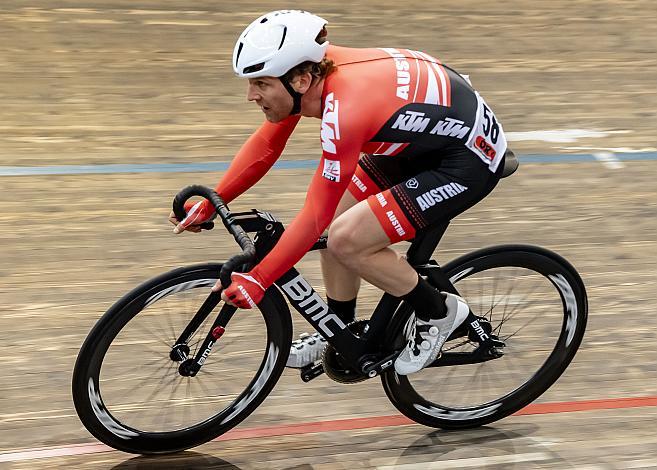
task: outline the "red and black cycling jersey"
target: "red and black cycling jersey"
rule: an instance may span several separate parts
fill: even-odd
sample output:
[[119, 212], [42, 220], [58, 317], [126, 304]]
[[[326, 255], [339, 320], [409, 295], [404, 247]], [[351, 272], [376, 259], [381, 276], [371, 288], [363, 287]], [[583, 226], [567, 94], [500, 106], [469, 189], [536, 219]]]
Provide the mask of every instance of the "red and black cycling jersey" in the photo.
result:
[[[276, 246], [252, 272], [266, 287], [270, 285], [290, 268], [306, 253], [332, 220], [338, 203], [351, 181], [361, 153], [395, 156], [402, 155], [411, 159], [440, 158], [440, 149], [458, 144], [470, 149], [495, 172], [506, 149], [504, 133], [493, 112], [465, 77], [423, 52], [392, 48], [370, 49], [346, 48], [330, 45], [326, 54], [337, 66], [337, 70], [326, 77], [322, 94], [323, 114], [320, 133], [322, 157], [309, 186], [305, 203]], [[258, 181], [280, 156], [300, 117], [292, 116], [278, 123], [266, 122], [245, 142], [217, 187], [218, 192], [228, 203]]]

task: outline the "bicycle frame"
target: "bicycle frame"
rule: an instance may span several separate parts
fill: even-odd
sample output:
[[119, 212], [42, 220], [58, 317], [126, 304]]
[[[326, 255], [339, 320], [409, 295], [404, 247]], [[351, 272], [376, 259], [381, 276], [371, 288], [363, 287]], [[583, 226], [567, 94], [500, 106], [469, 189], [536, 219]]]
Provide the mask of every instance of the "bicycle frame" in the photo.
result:
[[[386, 333], [403, 299], [384, 293], [368, 322], [366, 330], [362, 336], [355, 335], [335, 313], [297, 270], [293, 267], [274, 283], [285, 295], [290, 303], [327, 341], [351, 367], [371, 377], [378, 375], [391, 366], [400, 350], [390, 351], [390, 345], [384, 345]], [[171, 351], [171, 360], [181, 361], [180, 374], [194, 376], [201, 368], [216, 341], [221, 337], [230, 319], [237, 309], [225, 303], [194, 358], [188, 358], [189, 350], [187, 341], [220, 301], [220, 295], [214, 292], [206, 300], [180, 336]], [[407, 260], [420, 274], [428, 277], [433, 285], [440, 290], [458, 294], [451, 281], [436, 262], [430, 259], [450, 223], [446, 223], [421, 232], [411, 243], [407, 253]], [[256, 233], [254, 243], [257, 260], [264, 258], [280, 238], [286, 228], [271, 213], [254, 210], [231, 214], [230, 224], [239, 226], [246, 233]], [[468, 331], [459, 328], [455, 334], [467, 334], [486, 346], [503, 346], [479, 327], [482, 320], [471, 312], [465, 322]], [[464, 363], [480, 362], [489, 359], [471, 354], [452, 354], [449, 358], [439, 359], [431, 366]], [[320, 364], [315, 370], [302, 371], [302, 378], [307, 381], [323, 372]], [[309, 251], [325, 249], [329, 238], [322, 236]]]
[[[384, 333], [401, 302], [401, 298], [384, 293], [368, 322], [368, 328], [362, 337], [356, 336], [330, 308], [322, 298], [295, 268], [292, 268], [274, 283], [285, 295], [290, 303], [340, 354], [350, 364], [371, 377], [377, 375], [390, 366], [398, 351], [382, 356], [381, 350]], [[420, 233], [412, 242], [407, 253], [408, 262], [420, 272], [429, 276], [434, 284], [442, 290], [457, 293], [456, 289], [435, 262], [430, 262], [430, 258], [450, 223], [447, 223]], [[255, 245], [259, 260], [263, 258], [274, 246], [284, 231], [283, 225], [270, 213], [254, 211], [233, 214], [233, 220], [247, 232], [256, 232]], [[326, 249], [328, 239], [325, 235], [315, 243], [310, 251]]]

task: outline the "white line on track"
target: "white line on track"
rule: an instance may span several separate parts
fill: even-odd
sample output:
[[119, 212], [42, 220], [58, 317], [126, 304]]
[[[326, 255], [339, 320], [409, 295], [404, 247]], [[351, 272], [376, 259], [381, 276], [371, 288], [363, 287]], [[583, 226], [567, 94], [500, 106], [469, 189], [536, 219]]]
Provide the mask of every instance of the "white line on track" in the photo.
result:
[[613, 153], [609, 152], [597, 152], [592, 155], [605, 166], [610, 169], [621, 169], [625, 167], [625, 166]]

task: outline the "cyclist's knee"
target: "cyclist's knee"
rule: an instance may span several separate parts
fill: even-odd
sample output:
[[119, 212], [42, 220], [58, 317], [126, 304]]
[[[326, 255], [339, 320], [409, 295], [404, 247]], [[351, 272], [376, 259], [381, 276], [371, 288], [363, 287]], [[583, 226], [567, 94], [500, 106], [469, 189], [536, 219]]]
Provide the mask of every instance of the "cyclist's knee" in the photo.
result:
[[358, 243], [357, 231], [353, 226], [353, 222], [349, 220], [338, 219], [334, 221], [329, 230], [329, 234], [327, 248], [328, 253], [343, 264], [349, 266], [353, 265], [361, 250]]

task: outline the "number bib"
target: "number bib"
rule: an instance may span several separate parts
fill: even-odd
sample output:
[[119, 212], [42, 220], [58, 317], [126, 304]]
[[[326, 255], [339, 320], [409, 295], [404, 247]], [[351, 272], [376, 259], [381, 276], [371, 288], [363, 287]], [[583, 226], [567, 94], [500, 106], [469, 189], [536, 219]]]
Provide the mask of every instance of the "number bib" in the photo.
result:
[[477, 99], [477, 113], [474, 125], [474, 129], [466, 145], [470, 149], [480, 157], [488, 166], [491, 172], [495, 172], [507, 148], [507, 142], [501, 125], [497, 120], [493, 112], [480, 95], [475, 91]]

